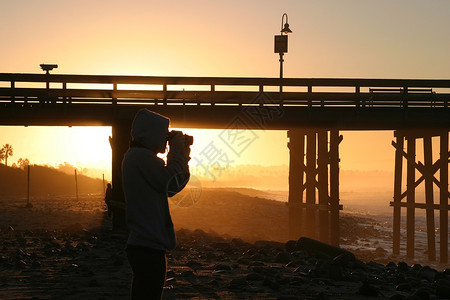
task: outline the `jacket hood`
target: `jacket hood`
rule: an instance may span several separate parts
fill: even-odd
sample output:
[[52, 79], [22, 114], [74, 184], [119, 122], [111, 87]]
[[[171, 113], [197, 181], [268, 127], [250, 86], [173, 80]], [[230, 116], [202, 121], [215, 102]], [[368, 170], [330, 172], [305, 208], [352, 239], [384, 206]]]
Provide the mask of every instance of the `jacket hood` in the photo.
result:
[[162, 151], [163, 153], [166, 146], [169, 123], [169, 119], [161, 115], [151, 111], [147, 109], [141, 109], [136, 115], [133, 122], [132, 127], [131, 135], [134, 140], [140, 143], [145, 147], [153, 151], [159, 152]]

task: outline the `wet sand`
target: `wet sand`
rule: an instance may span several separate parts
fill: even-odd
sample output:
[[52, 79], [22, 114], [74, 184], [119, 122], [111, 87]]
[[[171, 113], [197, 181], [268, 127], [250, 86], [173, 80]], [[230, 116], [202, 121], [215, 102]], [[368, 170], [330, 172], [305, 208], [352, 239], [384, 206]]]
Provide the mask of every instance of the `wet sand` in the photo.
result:
[[[171, 208], [179, 243], [175, 250], [168, 252], [169, 264], [164, 298], [225, 299], [358, 299], [365, 297], [372, 299], [403, 299], [407, 296], [426, 294], [430, 296], [445, 294], [450, 272], [444, 266], [426, 267], [426, 262], [416, 262], [401, 263], [402, 257], [394, 257], [385, 249], [391, 240], [380, 228], [376, 221], [356, 216], [342, 217], [342, 247], [351, 249], [356, 255], [356, 260], [346, 257], [324, 257], [303, 249], [295, 241], [287, 242], [287, 207], [282, 203], [244, 195], [230, 191], [205, 189], [195, 205], [176, 205], [172, 201]], [[77, 200], [69, 197], [32, 199], [33, 208], [25, 208], [25, 199], [0, 199], [0, 222], [1, 246], [0, 259], [0, 299], [124, 299], [128, 297], [131, 272], [125, 256], [126, 232], [114, 232], [111, 228], [111, 221], [105, 214], [102, 196], [85, 196]]]

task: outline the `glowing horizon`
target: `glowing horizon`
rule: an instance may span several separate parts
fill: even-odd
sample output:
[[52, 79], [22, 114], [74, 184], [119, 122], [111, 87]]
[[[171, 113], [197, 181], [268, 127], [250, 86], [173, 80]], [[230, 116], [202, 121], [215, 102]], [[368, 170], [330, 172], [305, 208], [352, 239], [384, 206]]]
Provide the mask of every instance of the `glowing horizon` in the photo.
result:
[[[101, 178], [101, 170], [109, 180], [110, 178], [111, 166], [111, 150], [108, 139], [111, 134], [111, 127], [101, 126], [82, 127], [78, 126], [68, 127], [56, 126], [52, 127], [38, 126], [23, 127], [19, 126], [4, 126], [0, 128], [4, 132], [0, 139], [0, 145], [8, 143], [14, 147], [14, 155], [9, 158], [9, 166], [20, 158], [28, 158], [31, 164], [50, 165], [55, 167], [66, 162], [81, 170], [88, 169], [86, 175]], [[208, 147], [214, 147], [217, 155], [222, 155], [222, 166], [251, 165], [272, 166], [289, 164], [289, 156], [286, 131], [267, 130], [269, 131], [255, 130], [251, 132], [253, 139], [239, 154], [235, 152], [227, 146], [222, 137], [228, 133], [222, 129], [196, 129], [170, 128], [174, 130], [181, 130], [185, 133], [194, 136], [194, 142], [191, 153], [191, 167], [201, 167], [202, 163], [209, 163], [201, 159], [203, 152], [208, 151]], [[351, 132], [342, 132], [344, 139], [340, 149], [341, 157], [341, 167], [348, 170], [391, 170], [393, 166], [393, 157], [394, 149], [390, 145], [390, 141], [393, 137], [393, 131], [381, 131]], [[355, 147], [364, 136], [368, 141]]]

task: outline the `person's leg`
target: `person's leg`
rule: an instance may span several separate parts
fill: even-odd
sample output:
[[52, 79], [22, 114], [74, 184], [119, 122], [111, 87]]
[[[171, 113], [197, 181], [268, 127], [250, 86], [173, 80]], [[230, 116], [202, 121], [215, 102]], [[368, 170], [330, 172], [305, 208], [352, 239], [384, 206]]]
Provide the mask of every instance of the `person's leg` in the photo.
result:
[[127, 256], [133, 272], [131, 295], [131, 299], [135, 300], [146, 299], [161, 299], [166, 273], [166, 261], [165, 252], [143, 247], [139, 247], [127, 246]]

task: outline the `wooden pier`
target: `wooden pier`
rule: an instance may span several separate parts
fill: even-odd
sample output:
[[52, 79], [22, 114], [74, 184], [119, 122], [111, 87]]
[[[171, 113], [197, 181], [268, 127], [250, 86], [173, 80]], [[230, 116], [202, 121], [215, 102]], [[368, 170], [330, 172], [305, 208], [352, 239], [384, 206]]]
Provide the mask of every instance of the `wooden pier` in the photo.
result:
[[[406, 208], [406, 254], [408, 258], [414, 258], [415, 254], [415, 215], [416, 209], [426, 209], [426, 218], [428, 254], [428, 259], [432, 261], [436, 260], [436, 238], [435, 217], [434, 212], [439, 210], [439, 224], [440, 262], [448, 262], [448, 213], [449, 209], [448, 200], [450, 196], [448, 186], [448, 166], [450, 156], [448, 130], [443, 130], [439, 131], [395, 131], [396, 141], [391, 143], [396, 148], [395, 157], [394, 200], [391, 204], [393, 207], [393, 254], [400, 254], [400, 250], [401, 208]], [[425, 203], [420, 203], [416, 202], [416, 189], [424, 182], [425, 188]], [[439, 158], [433, 163], [432, 138], [439, 139]], [[423, 140], [423, 162], [417, 161], [416, 156], [417, 140]], [[404, 178], [403, 173], [403, 161], [406, 160], [406, 188], [404, 192], [402, 183]], [[435, 204], [434, 191], [434, 185], [439, 191], [439, 201]], [[439, 181], [434, 175], [439, 172]], [[420, 173], [420, 177], [416, 180], [416, 173]], [[404, 150], [406, 142], [406, 151]]]
[[[429, 259], [435, 259], [434, 210], [440, 211], [440, 261], [448, 262], [448, 133], [450, 129], [450, 80], [395, 79], [307, 78], [247, 78], [181, 77], [78, 75], [0, 73], [0, 125], [39, 126], [112, 126], [111, 146], [112, 150], [113, 201], [115, 208], [114, 223], [117, 228], [124, 222], [124, 197], [122, 192], [120, 163], [128, 146], [131, 121], [138, 109], [147, 108], [169, 117], [173, 127], [260, 130], [288, 130], [290, 155], [289, 194], [290, 233], [292, 238], [306, 235], [335, 245], [339, 244], [339, 212], [342, 208], [339, 202], [339, 144], [342, 140], [339, 130], [396, 130], [395, 183], [393, 207], [394, 213], [394, 253], [399, 254], [401, 207], [407, 207], [407, 256], [414, 257], [414, 239], [415, 209], [426, 209]], [[425, 181], [426, 203], [416, 203], [416, 186]], [[440, 159], [432, 163], [432, 138], [440, 138]], [[425, 154], [423, 163], [415, 159], [417, 139], [423, 139]], [[406, 189], [403, 193], [403, 162], [406, 158]], [[435, 203], [433, 185], [440, 190], [439, 202]], [[419, 179], [414, 178], [417, 171], [422, 175]], [[434, 175], [439, 171], [439, 181]]]

